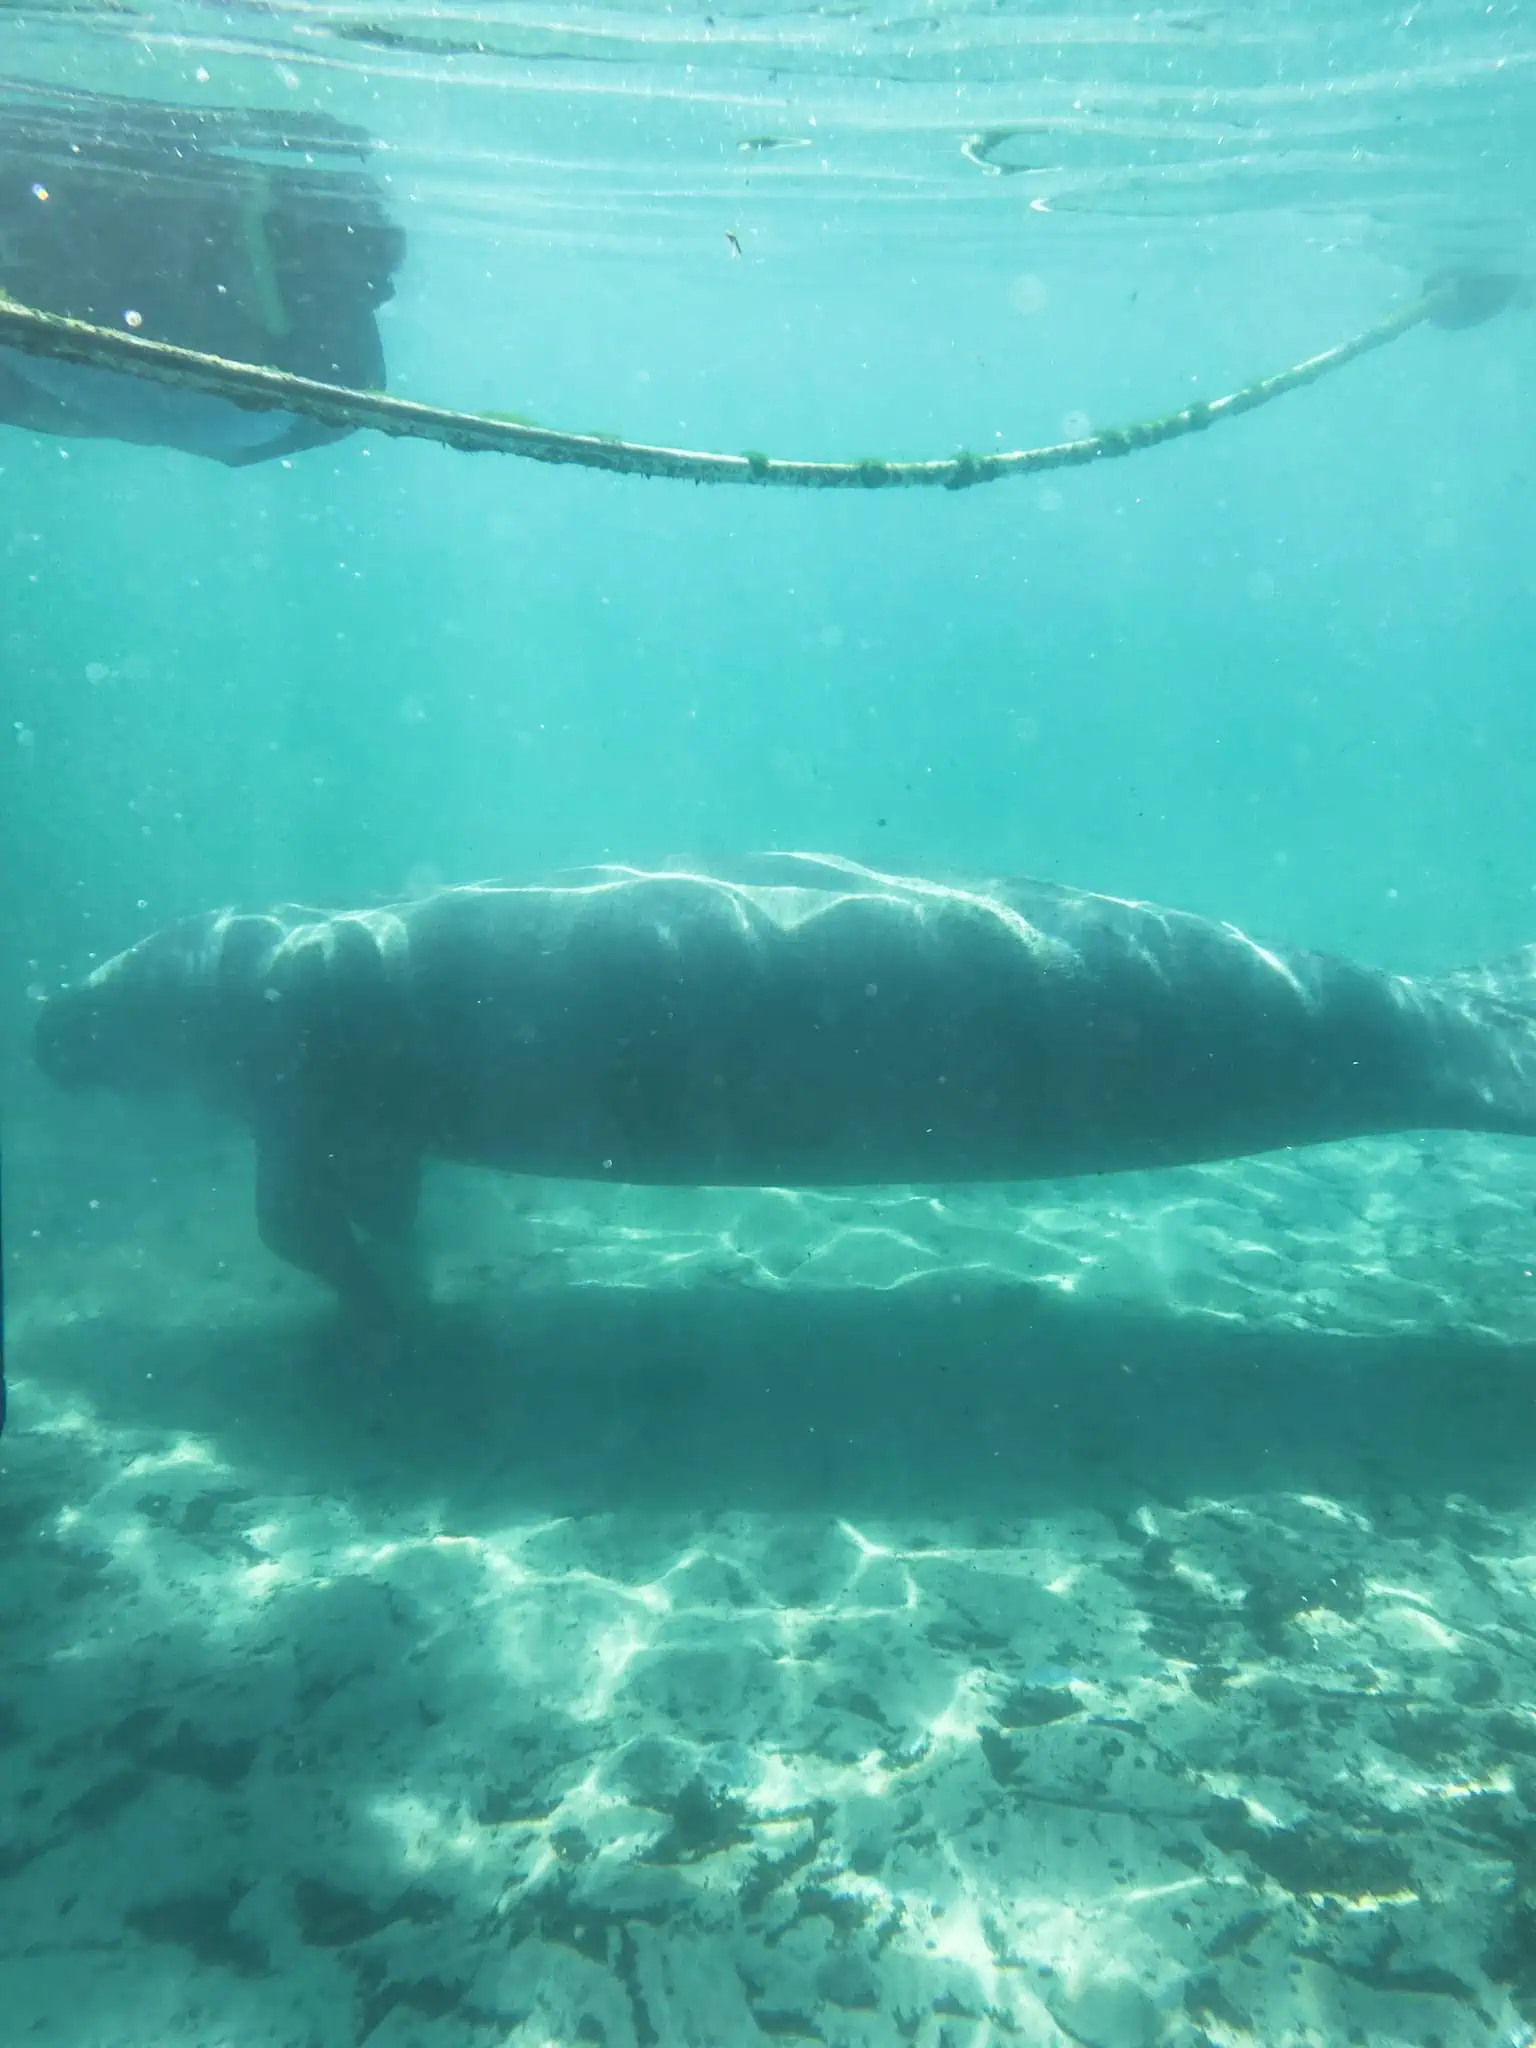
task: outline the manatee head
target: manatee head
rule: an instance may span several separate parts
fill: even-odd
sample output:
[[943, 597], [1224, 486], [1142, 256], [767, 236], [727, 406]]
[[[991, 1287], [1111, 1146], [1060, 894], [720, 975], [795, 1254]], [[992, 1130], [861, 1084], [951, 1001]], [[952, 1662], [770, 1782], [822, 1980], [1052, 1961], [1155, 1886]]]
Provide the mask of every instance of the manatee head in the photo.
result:
[[34, 1048], [39, 1067], [57, 1084], [71, 1090], [99, 1087], [134, 1093], [155, 1093], [207, 1084], [231, 1063], [227, 1041], [231, 1002], [242, 986], [252, 988], [275, 936], [269, 919], [215, 912], [173, 923], [103, 963], [78, 985], [64, 989], [43, 1004], [35, 1025]]

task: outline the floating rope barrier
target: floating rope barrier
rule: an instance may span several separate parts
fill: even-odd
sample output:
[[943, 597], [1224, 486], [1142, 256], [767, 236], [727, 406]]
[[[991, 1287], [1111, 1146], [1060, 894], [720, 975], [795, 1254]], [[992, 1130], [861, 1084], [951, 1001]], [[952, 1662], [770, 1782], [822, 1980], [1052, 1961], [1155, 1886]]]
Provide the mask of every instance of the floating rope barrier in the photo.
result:
[[120, 372], [231, 401], [244, 408], [303, 415], [339, 429], [373, 429], [390, 436], [434, 442], [463, 452], [497, 452], [536, 461], [690, 482], [813, 489], [967, 488], [1012, 477], [1079, 466], [1161, 445], [1242, 415], [1314, 382], [1430, 320], [1446, 328], [1479, 324], [1522, 296], [1517, 280], [1470, 274], [1433, 281], [1421, 296], [1375, 325], [1328, 350], [1211, 401], [1198, 401], [1164, 416], [1042, 447], [986, 454], [964, 451], [940, 460], [824, 462], [781, 459], [754, 452], [735, 454], [699, 452], [566, 432], [319, 382], [267, 367], [240, 363], [35, 309], [0, 294], [0, 344], [33, 354]]

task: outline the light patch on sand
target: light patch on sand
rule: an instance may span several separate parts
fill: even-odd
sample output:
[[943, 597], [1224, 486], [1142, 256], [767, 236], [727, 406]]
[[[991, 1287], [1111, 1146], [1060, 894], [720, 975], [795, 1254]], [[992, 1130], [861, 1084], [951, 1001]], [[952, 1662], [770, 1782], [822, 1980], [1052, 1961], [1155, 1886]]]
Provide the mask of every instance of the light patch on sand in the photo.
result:
[[[1484, 2048], [1523, 2027], [1502, 1953], [1521, 1928], [1514, 1848], [1527, 1830], [1536, 1687], [1536, 1510], [1452, 1491], [1330, 1490], [1314, 1465], [1241, 1490], [1155, 1485], [1156, 1400], [1118, 1371], [1083, 1431], [1070, 1499], [1042, 1490], [983, 1404], [976, 1465], [937, 1503], [924, 1460], [951, 1420], [940, 1406], [903, 1439], [917, 1454], [875, 1500], [822, 1489], [787, 1507], [717, 1485], [718, 1438], [687, 1438], [686, 1484], [652, 1507], [500, 1483], [496, 1459], [525, 1453], [489, 1402], [444, 1425], [455, 1381], [423, 1361], [422, 1433], [396, 1426], [368, 1365], [319, 1346], [321, 1304], [250, 1242], [247, 1186], [218, 1166], [219, 1196], [135, 1219], [135, 1240], [50, 1250], [18, 1277], [17, 1433], [4, 1444], [9, 1669], [0, 1768], [8, 1809], [0, 2011], [35, 2048], [355, 2046], [366, 2012], [376, 2048], [695, 2040], [741, 2048], [810, 2028], [837, 2048], [1091, 2042], [1095, 2048], [1349, 2041]], [[1502, 1372], [1536, 1336], [1530, 1150], [1439, 1139], [1354, 1148], [1088, 1188], [697, 1195], [443, 1177], [432, 1189], [436, 1293], [452, 1317], [508, 1333], [498, 1366], [515, 1389], [568, 1367], [524, 1334], [572, 1294], [664, 1310], [649, 1363], [611, 1384], [664, 1431], [690, 1415], [668, 1319], [701, 1298], [723, 1302], [718, 1373], [773, 1416], [787, 1357], [735, 1329], [801, 1298], [849, 1312], [877, 1296], [894, 1347], [928, 1296], [931, 1334], [984, 1297], [990, 1344], [1019, 1376], [1047, 1371], [1084, 1316], [1155, 1316], [1174, 1374], [1203, 1330], [1329, 1336], [1346, 1375], [1357, 1338], [1382, 1348], [1474, 1333]], [[114, 1379], [124, 1332], [138, 1365], [181, 1334], [182, 1380], [155, 1362], [156, 1421]], [[308, 1404], [298, 1370], [270, 1398], [265, 1367], [294, 1353], [346, 1391]], [[957, 1409], [994, 1398], [960, 1368], [934, 1380]], [[459, 1492], [421, 1466], [484, 1451]], [[595, 1444], [628, 1425], [607, 1410], [580, 1416]], [[808, 1469], [836, 1449], [806, 1430], [793, 1454]], [[1338, 1424], [1328, 1399], [1303, 1420], [1324, 1441]], [[226, 1423], [203, 1425], [226, 1372]], [[309, 1419], [284, 1437], [272, 1400]]]

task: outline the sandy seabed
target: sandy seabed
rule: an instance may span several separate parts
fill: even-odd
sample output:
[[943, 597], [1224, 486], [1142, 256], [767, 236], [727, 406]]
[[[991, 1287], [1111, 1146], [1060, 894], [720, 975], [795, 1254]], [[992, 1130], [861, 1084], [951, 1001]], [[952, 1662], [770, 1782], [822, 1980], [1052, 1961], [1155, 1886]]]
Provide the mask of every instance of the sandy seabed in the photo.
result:
[[1458, 1139], [1376, 1144], [1095, 1185], [850, 1197], [647, 1192], [441, 1174], [430, 1190], [433, 1307], [407, 1336], [363, 1338], [254, 1244], [245, 1158], [217, 1146], [175, 1183], [38, 1142], [10, 1161], [11, 1431], [0, 1448], [0, 2039], [45, 2048], [461, 2048], [706, 2048], [804, 2040], [841, 2048], [1176, 2048], [1525, 2047], [1536, 2012], [1536, 1149]]

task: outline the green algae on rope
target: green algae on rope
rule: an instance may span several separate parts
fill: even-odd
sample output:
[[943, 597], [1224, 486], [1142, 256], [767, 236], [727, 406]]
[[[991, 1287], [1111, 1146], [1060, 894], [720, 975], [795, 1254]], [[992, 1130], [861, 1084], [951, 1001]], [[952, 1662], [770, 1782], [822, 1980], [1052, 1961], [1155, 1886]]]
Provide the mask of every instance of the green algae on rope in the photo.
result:
[[737, 455], [683, 450], [544, 428], [505, 417], [463, 412], [308, 379], [266, 367], [237, 362], [27, 307], [0, 292], [0, 343], [24, 352], [138, 376], [171, 386], [221, 397], [249, 410], [281, 410], [345, 429], [372, 429], [390, 436], [434, 442], [464, 452], [498, 452], [543, 462], [699, 483], [846, 490], [931, 487], [960, 490], [1014, 476], [1079, 466], [1153, 447], [1208, 428], [1312, 383], [1429, 320], [1447, 328], [1479, 324], [1522, 296], [1513, 279], [1472, 275], [1434, 279], [1419, 298], [1341, 344], [1217, 399], [1196, 402], [1160, 417], [1046, 446], [991, 454], [961, 453], [936, 460], [824, 462], [780, 459], [754, 451]]

